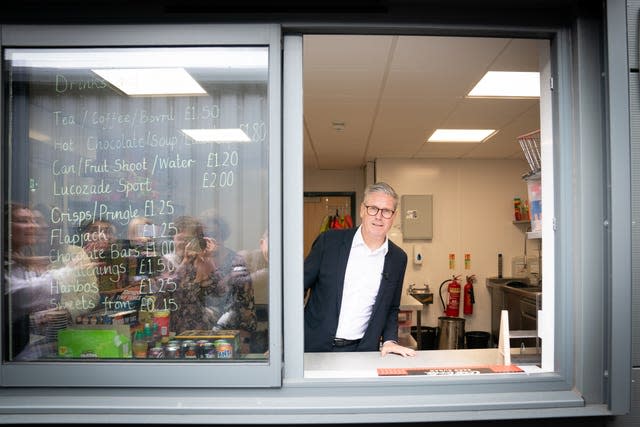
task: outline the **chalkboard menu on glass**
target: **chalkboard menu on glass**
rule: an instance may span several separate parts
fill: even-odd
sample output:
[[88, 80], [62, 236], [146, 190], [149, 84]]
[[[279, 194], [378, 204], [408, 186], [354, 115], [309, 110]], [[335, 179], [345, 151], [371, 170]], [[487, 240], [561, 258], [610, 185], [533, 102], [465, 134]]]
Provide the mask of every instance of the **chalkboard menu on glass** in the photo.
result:
[[207, 364], [259, 358], [265, 353], [268, 319], [257, 314], [256, 304], [264, 309], [269, 284], [255, 279], [258, 271], [267, 268], [266, 252], [258, 248], [268, 232], [268, 49], [264, 47], [7, 49], [5, 55], [3, 183], [5, 207], [3, 242], [4, 272], [6, 360], [119, 359], [193, 360]]

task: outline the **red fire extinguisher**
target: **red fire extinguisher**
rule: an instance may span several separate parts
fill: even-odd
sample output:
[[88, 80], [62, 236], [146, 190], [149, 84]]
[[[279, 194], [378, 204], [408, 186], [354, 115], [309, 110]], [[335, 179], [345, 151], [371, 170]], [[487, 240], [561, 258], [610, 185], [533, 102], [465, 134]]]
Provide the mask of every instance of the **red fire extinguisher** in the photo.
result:
[[463, 312], [465, 315], [469, 315], [473, 314], [473, 305], [475, 301], [473, 286], [473, 282], [476, 280], [475, 275], [471, 275], [466, 277], [466, 283], [464, 287], [464, 297]]
[[[439, 289], [440, 298], [442, 303], [445, 314], [450, 317], [457, 317], [459, 314], [461, 291], [461, 286], [457, 281], [459, 277], [454, 275], [452, 279], [448, 279], [442, 282]], [[449, 283], [447, 290], [449, 295], [446, 307], [442, 295], [442, 287], [447, 283]]]

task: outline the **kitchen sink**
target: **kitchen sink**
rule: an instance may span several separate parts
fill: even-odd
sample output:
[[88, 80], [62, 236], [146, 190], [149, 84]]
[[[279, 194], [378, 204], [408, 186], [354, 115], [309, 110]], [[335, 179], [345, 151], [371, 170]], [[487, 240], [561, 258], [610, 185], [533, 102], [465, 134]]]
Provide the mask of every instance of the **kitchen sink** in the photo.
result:
[[526, 282], [514, 281], [510, 281], [505, 284], [505, 286], [516, 288], [524, 288], [532, 286], [530, 284]]
[[410, 295], [421, 303], [424, 304], [429, 304], [433, 303], [433, 293], [421, 291], [414, 291], [409, 293]]
[[505, 284], [505, 286], [512, 289], [516, 289], [521, 291], [534, 293], [542, 291], [541, 286], [537, 285], [534, 285], [522, 282], [509, 282]]
[[423, 304], [433, 304], [433, 293], [431, 293], [428, 286], [426, 286], [423, 288], [417, 288], [412, 284], [409, 288], [407, 293], [418, 301]]

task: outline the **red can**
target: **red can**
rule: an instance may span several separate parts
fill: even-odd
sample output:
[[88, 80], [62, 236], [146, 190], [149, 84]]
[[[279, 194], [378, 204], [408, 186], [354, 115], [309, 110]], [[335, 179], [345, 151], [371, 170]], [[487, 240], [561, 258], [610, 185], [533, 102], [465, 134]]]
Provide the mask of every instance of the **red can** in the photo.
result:
[[161, 337], [167, 337], [169, 334], [169, 317], [170, 313], [169, 310], [163, 310], [159, 311], [153, 311], [153, 323], [157, 324], [159, 329]]

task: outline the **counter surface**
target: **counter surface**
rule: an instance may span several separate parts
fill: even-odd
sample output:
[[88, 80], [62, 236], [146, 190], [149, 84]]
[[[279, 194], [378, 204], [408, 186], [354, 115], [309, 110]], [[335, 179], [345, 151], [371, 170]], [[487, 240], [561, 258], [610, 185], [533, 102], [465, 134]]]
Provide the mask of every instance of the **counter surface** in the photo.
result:
[[[431, 350], [418, 351], [415, 357], [404, 357], [393, 354], [382, 357], [379, 352], [319, 353], [304, 353], [305, 378], [367, 378], [378, 377], [377, 368], [421, 368], [470, 367], [503, 365], [503, 359], [498, 348], [489, 348], [487, 349]], [[536, 366], [528, 365], [524, 366], [518, 365], [526, 373], [542, 371]]]

